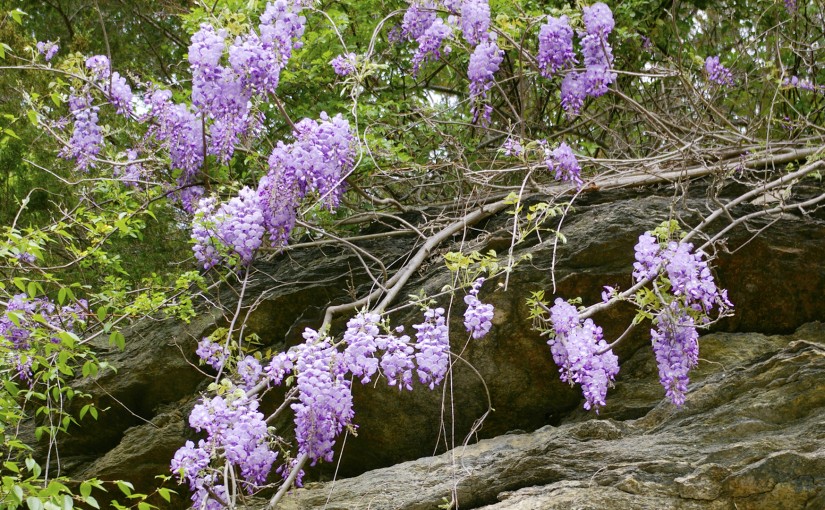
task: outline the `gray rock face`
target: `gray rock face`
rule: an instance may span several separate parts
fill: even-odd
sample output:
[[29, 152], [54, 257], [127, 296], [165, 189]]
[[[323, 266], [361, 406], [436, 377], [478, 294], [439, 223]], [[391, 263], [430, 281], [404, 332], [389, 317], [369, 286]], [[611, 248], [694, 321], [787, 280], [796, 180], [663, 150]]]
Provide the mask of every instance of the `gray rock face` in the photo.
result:
[[[340, 466], [325, 466], [309, 474], [308, 479], [329, 479], [336, 468], [340, 476], [354, 476], [366, 471], [441, 452], [514, 431], [533, 431], [549, 424], [567, 429], [542, 429], [547, 440], [588, 444], [605, 441], [644, 451], [644, 434], [674, 420], [703, 420], [690, 412], [706, 391], [697, 385], [686, 408], [678, 412], [660, 404], [664, 392], [658, 385], [646, 328], [640, 328], [617, 350], [624, 367], [601, 417], [617, 420], [592, 422], [593, 415], [581, 412], [581, 391], [561, 383], [544, 339], [531, 329], [525, 298], [541, 288], [553, 299], [550, 267], [554, 249], [552, 238], [520, 244], [514, 256], [531, 255], [533, 259], [514, 268], [507, 293], [498, 288], [502, 279], [486, 282], [479, 298], [496, 306], [493, 331], [484, 340], [468, 342], [460, 321], [464, 305], [458, 296], [451, 316], [452, 346], [473, 368], [459, 361], [444, 388], [400, 393], [383, 382], [353, 389], [358, 437], [348, 437]], [[127, 333], [127, 349], [104, 356], [119, 372], [105, 374], [81, 388], [95, 396], [98, 407], [107, 410], [96, 423], [86, 418], [83, 428], [61, 438], [62, 473], [75, 478], [129, 479], [143, 492], [152, 491], [156, 474], [167, 473], [169, 460], [184, 440], [198, 438], [187, 424], [187, 414], [210, 378], [198, 369], [194, 352], [197, 341], [227, 320], [213, 307], [185, 326], [173, 321], [142, 322]], [[745, 247], [730, 255], [718, 254], [718, 279], [737, 307], [737, 315], [717, 325], [718, 331], [755, 331], [787, 334], [806, 322], [825, 318], [825, 265], [825, 224], [817, 220], [789, 218], [782, 228], [769, 229], [750, 242], [748, 232], [732, 235], [728, 245]], [[250, 314], [246, 331], [257, 333], [268, 349], [279, 350], [299, 342], [304, 326], [318, 327], [327, 304], [349, 301], [348, 288], [363, 294], [370, 284], [352, 253], [318, 248], [294, 252], [263, 265], [246, 291], [245, 305], [258, 304]], [[653, 196], [639, 199], [595, 195], [582, 198], [561, 228], [569, 241], [556, 250], [556, 295], [566, 298], [582, 295], [585, 302], [599, 301], [602, 285], [630, 286], [633, 248], [640, 234], [667, 218], [671, 199]], [[701, 502], [718, 491], [745, 491], [728, 480], [718, 487], [709, 481], [722, 476], [713, 470], [702, 476], [693, 470], [712, 463], [734, 472], [747, 466], [712, 459], [683, 461], [689, 466], [677, 469], [669, 464], [679, 457], [676, 446], [650, 465], [685, 481], [667, 497]], [[613, 491], [644, 487], [653, 481], [627, 473], [627, 482], [601, 483], [608, 470], [580, 478], [581, 471], [569, 466], [553, 468], [558, 476], [526, 475], [521, 467], [510, 476], [505, 465], [496, 464], [505, 471], [497, 476], [508, 483], [493, 484], [477, 504], [493, 504], [500, 493], [534, 485], [595, 478], [609, 501]], [[751, 371], [746, 362], [775, 353], [787, 343], [787, 338], [756, 336], [732, 350], [724, 347], [738, 337], [717, 333], [702, 343], [702, 356], [718, 343], [718, 360], [700, 365], [698, 378], [720, 370], [732, 378], [732, 366]], [[439, 252], [401, 294], [436, 293], [451, 280]], [[768, 402], [732, 411], [754, 416], [713, 430], [716, 435], [764, 432], [773, 422], [762, 417], [779, 404]], [[475, 240], [472, 249], [506, 251], [509, 241], [508, 215], [502, 215], [483, 225], [491, 235]], [[622, 333], [633, 312], [619, 307], [594, 318], [610, 339]], [[363, 245], [386, 260], [397, 260], [410, 248], [402, 238], [389, 238]], [[786, 388], [769, 386], [770, 380], [736, 387], [756, 393], [775, 393], [776, 402], [784, 401]], [[421, 319], [414, 313], [397, 313], [392, 322], [409, 326]], [[236, 293], [226, 289], [219, 300], [228, 309], [235, 309]], [[263, 400], [263, 411], [273, 411], [279, 403], [277, 392]], [[583, 487], [564, 483], [555, 489], [571, 497]], [[588, 448], [568, 455], [575, 465], [579, 456], [604, 455]], [[275, 424], [288, 436], [290, 416]], [[525, 459], [540, 474], [549, 469]], [[467, 488], [459, 501], [475, 501]], [[515, 441], [528, 436], [506, 435], [503, 441]], [[786, 406], [780, 416], [793, 416], [794, 409]], [[438, 484], [438, 501], [449, 493]], [[432, 508], [432, 499], [423, 498], [422, 508]], [[783, 448], [766, 448], [762, 458]], [[332, 325], [340, 332], [347, 317]], [[623, 465], [619, 454], [608, 457]], [[678, 445], [681, 432], [672, 435]], [[493, 410], [488, 413], [487, 393]]]
[[[589, 419], [544, 427], [532, 433], [504, 435], [429, 457], [362, 474], [353, 478], [315, 484], [292, 492], [284, 501], [284, 509], [415, 510], [432, 509], [446, 502], [465, 509], [506, 510], [547, 509], [740, 509], [759, 510], [825, 508], [825, 347], [825, 325], [814, 322], [787, 336], [766, 337], [758, 334], [711, 334], [703, 338], [705, 365], [694, 376], [687, 402], [681, 410], [661, 400], [644, 416], [635, 420]], [[631, 391], [635, 382], [625, 382], [625, 391]]]

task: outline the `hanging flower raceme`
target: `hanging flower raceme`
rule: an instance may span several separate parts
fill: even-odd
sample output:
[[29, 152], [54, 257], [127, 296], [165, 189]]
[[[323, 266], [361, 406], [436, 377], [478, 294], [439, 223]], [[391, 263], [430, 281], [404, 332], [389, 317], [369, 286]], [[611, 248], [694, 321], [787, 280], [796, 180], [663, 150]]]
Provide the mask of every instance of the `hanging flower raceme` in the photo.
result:
[[74, 159], [78, 170], [85, 171], [94, 166], [94, 160], [100, 151], [103, 143], [102, 129], [98, 124], [98, 117], [99, 107], [93, 105], [91, 96], [88, 92], [84, 91], [77, 94], [72, 94], [69, 98], [69, 108], [74, 120], [74, 129], [68, 144], [60, 151], [60, 156], [66, 159]]
[[553, 337], [548, 341], [554, 360], [559, 368], [561, 381], [581, 385], [585, 401], [584, 408], [589, 410], [594, 407], [604, 406], [607, 390], [612, 384], [619, 371], [618, 359], [603, 338], [602, 329], [594, 324], [592, 320], [581, 321], [575, 307], [558, 297], [550, 312], [553, 329]]
[[299, 401], [291, 406], [295, 413], [296, 437], [299, 447], [299, 452], [308, 454], [311, 464], [315, 465], [319, 460], [332, 461], [335, 439], [346, 426], [350, 425], [353, 417], [351, 388], [349, 380], [346, 376], [347, 370], [339, 353], [329, 342], [327, 338], [321, 339], [315, 331], [307, 329], [304, 334], [305, 342], [298, 351], [295, 367]]
[[488, 0], [463, 0], [460, 9], [461, 20], [460, 22], [463, 36], [470, 46], [476, 46], [489, 38], [488, 32], [490, 27], [490, 8]]
[[468, 69], [468, 77], [470, 81], [470, 96], [473, 113], [473, 122], [477, 121], [480, 115], [484, 122], [489, 122], [492, 109], [489, 105], [483, 104], [487, 97], [487, 93], [492, 87], [494, 83], [494, 75], [498, 70], [504, 58], [504, 52], [498, 46], [493, 38], [489, 38], [478, 44], [470, 58]]
[[449, 24], [444, 22], [441, 18], [437, 18], [417, 40], [419, 45], [412, 60], [413, 66], [413, 76], [417, 76], [420, 66], [429, 59], [436, 60], [440, 60], [442, 53], [447, 54], [451, 53], [451, 48], [448, 44], [442, 51], [442, 43], [452, 35], [453, 27]]
[[264, 231], [264, 219], [259, 195], [253, 190], [245, 186], [238, 195], [226, 203], [219, 205], [214, 197], [202, 199], [194, 216], [192, 237], [195, 242], [193, 249], [198, 260], [206, 270], [223, 261], [231, 259], [242, 265], [248, 265], [253, 260], [254, 254], [262, 243]]
[[[689, 380], [688, 373], [698, 362], [698, 326], [709, 321], [708, 314], [715, 309], [721, 314], [727, 312], [732, 306], [724, 289], [718, 289], [702, 252], [694, 252], [692, 243], [672, 241], [663, 246], [651, 233], [647, 232], [639, 237], [639, 241], [635, 248], [634, 278], [638, 283], [645, 279], [653, 280], [660, 298], [666, 301], [654, 320], [655, 328], [650, 331], [659, 371], [660, 381], [666, 391], [667, 396], [675, 405], [680, 406], [684, 403]], [[665, 281], [657, 280], [660, 274], [667, 277]]]
[[539, 46], [537, 56], [538, 65], [542, 76], [549, 78], [562, 69], [568, 68], [577, 62], [573, 48], [573, 31], [569, 24], [569, 20], [567, 16], [556, 17], [548, 16], [546, 23], [541, 26], [539, 37]]
[[472, 285], [469, 293], [465, 296], [464, 300], [468, 307], [464, 314], [464, 326], [474, 339], [479, 339], [485, 336], [489, 332], [492, 327], [492, 321], [494, 313], [493, 305], [482, 303], [478, 298], [479, 291], [485, 280], [484, 278], [478, 278]]
[[705, 61], [704, 68], [709, 80], [712, 82], [722, 86], [733, 86], [735, 83], [731, 71], [720, 63], [720, 56], [708, 56]]
[[575, 184], [579, 188], [582, 186], [583, 182], [580, 176], [580, 166], [576, 157], [571, 148], [563, 141], [559, 146], [551, 151], [545, 147], [546, 158], [545, 163], [549, 170], [555, 172], [555, 179], [561, 181], [568, 181]]
[[265, 226], [274, 245], [285, 245], [296, 222], [296, 209], [301, 200], [310, 193], [318, 193], [320, 201], [330, 209], [336, 208], [344, 191], [343, 180], [351, 169], [355, 159], [355, 141], [348, 122], [339, 114], [332, 118], [322, 112], [320, 122], [306, 118], [296, 125], [293, 134], [295, 141], [290, 144], [278, 143], [269, 158], [269, 172], [259, 183], [258, 192], [261, 202]]

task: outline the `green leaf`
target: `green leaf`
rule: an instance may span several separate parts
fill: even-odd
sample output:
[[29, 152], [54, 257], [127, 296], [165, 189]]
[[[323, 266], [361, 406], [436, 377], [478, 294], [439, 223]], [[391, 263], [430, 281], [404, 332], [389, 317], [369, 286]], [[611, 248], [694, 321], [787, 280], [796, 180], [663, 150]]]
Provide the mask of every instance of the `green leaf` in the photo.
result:
[[131, 483], [120, 480], [115, 481], [118, 488], [127, 496], [131, 496], [134, 487]]
[[31, 496], [26, 499], [26, 502], [29, 510], [44, 510], [44, 505], [40, 499], [33, 496]]
[[62, 331], [57, 334], [63, 344], [64, 345], [69, 348], [73, 348], [80, 339], [77, 335], [71, 332], [66, 331]]
[[24, 492], [22, 488], [18, 485], [14, 485], [13, 490], [13, 492], [16, 497], [18, 502], [22, 503], [24, 499]]
[[26, 287], [25, 280], [23, 278], [17, 277], [13, 279], [13, 281], [14, 285], [22, 292], [26, 292]]
[[38, 122], [38, 117], [37, 113], [33, 110], [28, 110], [27, 112], [27, 116], [33, 126], [37, 127], [39, 123]]
[[119, 331], [115, 331], [110, 334], [109, 343], [111, 345], [116, 345], [120, 350], [124, 350], [125, 346], [125, 338], [123, 334]]
[[3, 466], [10, 471], [14, 472], [15, 473], [19, 473], [19, 468], [16, 463], [9, 461], [5, 461], [4, 463], [3, 461]]
[[165, 501], [170, 502], [171, 500], [171, 493], [175, 493], [176, 492], [169, 489], [163, 488], [158, 488], [158, 493]]
[[90, 496], [92, 488], [91, 484], [87, 481], [82, 481], [80, 487], [80, 493], [83, 498], [87, 498]]
[[62, 305], [64, 304], [67, 296], [67, 288], [63, 287], [61, 287], [58, 292], [58, 302], [61, 306]]
[[11, 11], [10, 14], [15, 22], [19, 24], [22, 24], [22, 17], [28, 15], [28, 14], [18, 8]]

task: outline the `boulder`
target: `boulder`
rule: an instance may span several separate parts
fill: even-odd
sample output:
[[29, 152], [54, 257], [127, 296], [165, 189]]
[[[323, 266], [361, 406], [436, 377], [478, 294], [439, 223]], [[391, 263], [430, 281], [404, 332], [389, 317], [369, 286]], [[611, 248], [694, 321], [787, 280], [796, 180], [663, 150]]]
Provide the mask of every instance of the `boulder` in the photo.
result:
[[[825, 324], [815, 323], [802, 327], [792, 335], [767, 337], [760, 334], [709, 334], [702, 338], [702, 344], [712, 346], [705, 354], [705, 366], [694, 374], [686, 404], [680, 409], [659, 398], [650, 411], [636, 420], [618, 421], [612, 418], [572, 420], [557, 427], [546, 426], [530, 433], [508, 434], [457, 448], [440, 455], [407, 462], [333, 482], [309, 484], [288, 494], [280, 507], [289, 510], [320, 508], [331, 510], [424, 510], [440, 506], [492, 510], [551, 509], [742, 509], [755, 510], [825, 508]], [[247, 508], [262, 508], [263, 502], [252, 503]], [[625, 382], [627, 392], [635, 383]]]

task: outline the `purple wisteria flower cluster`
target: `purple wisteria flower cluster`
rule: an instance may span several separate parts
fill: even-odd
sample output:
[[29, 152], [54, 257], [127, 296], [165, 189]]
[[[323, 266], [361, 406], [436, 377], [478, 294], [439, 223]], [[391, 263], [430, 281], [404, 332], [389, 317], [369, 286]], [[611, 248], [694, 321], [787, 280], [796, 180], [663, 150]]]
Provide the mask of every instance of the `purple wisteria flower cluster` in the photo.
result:
[[464, 325], [466, 329], [471, 335], [473, 339], [479, 339], [485, 336], [489, 332], [492, 327], [492, 321], [494, 314], [494, 310], [493, 305], [482, 303], [477, 296], [485, 280], [484, 278], [479, 278], [472, 284], [471, 289], [464, 299], [467, 306], [464, 316]]
[[347, 346], [343, 354], [343, 361], [346, 367], [352, 374], [360, 379], [363, 385], [369, 383], [378, 369], [379, 362], [374, 356], [378, 346], [377, 339], [380, 335], [379, 323], [380, 315], [372, 313], [360, 313], [355, 317], [349, 320], [343, 339]]
[[548, 169], [555, 172], [555, 179], [561, 181], [568, 181], [580, 188], [584, 184], [580, 176], [581, 169], [577, 159], [571, 148], [565, 142], [561, 142], [558, 147], [550, 151], [545, 141], [545, 163]]
[[413, 69], [413, 77], [417, 76], [421, 65], [430, 60], [436, 61], [442, 58], [442, 53], [447, 56], [451, 51], [451, 46], [445, 45], [443, 50], [441, 49], [443, 42], [451, 37], [453, 32], [453, 25], [437, 17], [417, 39], [418, 47], [412, 59]]
[[449, 353], [449, 330], [444, 317], [445, 309], [439, 308], [429, 308], [424, 312], [425, 322], [413, 326], [416, 331], [416, 352], [415, 356], [420, 383], [427, 385], [432, 389], [442, 381], [448, 370], [450, 362]]
[[[569, 116], [578, 115], [587, 97], [598, 97], [606, 93], [610, 84], [616, 80], [616, 73], [612, 72], [613, 58], [612, 49], [607, 39], [615, 25], [610, 8], [602, 2], [583, 8], [583, 22], [586, 30], [579, 33], [585, 71], [568, 71], [561, 82], [561, 104]], [[562, 70], [571, 68], [577, 61], [573, 47], [573, 31], [566, 16], [556, 17], [548, 16], [547, 22], [542, 25], [539, 36], [539, 46], [537, 57], [540, 74], [549, 78]]]
[[59, 49], [59, 46], [57, 42], [49, 41], [38, 41], [36, 44], [36, 48], [39, 54], [43, 55], [45, 61], [47, 62], [51, 61]]
[[198, 344], [196, 351], [196, 353], [202, 361], [217, 371], [221, 371], [230, 353], [226, 347], [217, 342], [213, 342], [210, 338], [204, 337]]
[[294, 142], [289, 144], [278, 143], [269, 158], [269, 172], [259, 182], [258, 190], [266, 229], [274, 245], [285, 245], [296, 222], [296, 210], [301, 200], [311, 193], [317, 193], [320, 201], [330, 209], [337, 207], [344, 190], [344, 180], [352, 168], [355, 156], [355, 139], [348, 122], [339, 114], [332, 118], [322, 111], [320, 122], [309, 119], [305, 119], [295, 125]]
[[577, 61], [573, 47], [573, 31], [569, 24], [569, 18], [565, 16], [558, 17], [548, 16], [546, 23], [541, 26], [539, 34], [539, 43], [537, 57], [538, 65], [542, 76], [549, 78], [561, 70], [572, 67]]
[[350, 382], [346, 377], [347, 368], [337, 350], [329, 343], [328, 339], [318, 339], [316, 333], [309, 330], [304, 336], [307, 341], [299, 352], [295, 365], [299, 402], [291, 406], [295, 413], [296, 435], [300, 453], [307, 453], [313, 466], [320, 460], [332, 461], [335, 440], [345, 427], [351, 424], [354, 413], [352, 409], [352, 398]]
[[[90, 84], [86, 85], [69, 96], [69, 109], [74, 119], [73, 133], [71, 138], [60, 154], [63, 158], [75, 160], [76, 168], [81, 171], [87, 171], [95, 166], [94, 159], [100, 153], [104, 142], [102, 130], [98, 123], [98, 115], [100, 108], [93, 104]], [[125, 78], [117, 72], [111, 73], [110, 63], [107, 57], [103, 55], [95, 55], [86, 60], [85, 65], [93, 82], [107, 93], [107, 100], [116, 107], [116, 113], [123, 115], [131, 115], [133, 94]]]
[[446, 22], [436, 14], [436, 5], [430, 1], [421, 2], [413, 1], [405, 13], [402, 23], [399, 40], [417, 41], [418, 47], [412, 59], [413, 69], [413, 76], [417, 76], [421, 65], [430, 60], [437, 60], [451, 51], [451, 47], [447, 44], [442, 51], [442, 43], [452, 36], [455, 22], [452, 15]]
[[103, 142], [102, 128], [98, 125], [98, 117], [99, 107], [92, 104], [92, 95], [86, 90], [69, 96], [69, 109], [74, 119], [74, 125], [72, 135], [67, 145], [58, 154], [65, 159], [75, 159], [77, 170], [84, 171], [94, 167], [94, 159], [100, 152]]
[[708, 56], [705, 61], [704, 68], [709, 80], [714, 83], [724, 86], [727, 85], [732, 87], [735, 83], [731, 71], [720, 63], [720, 56]]
[[[192, 104], [196, 114], [211, 121], [209, 151], [225, 162], [233, 156], [235, 146], [242, 135], [251, 133], [259, 123], [260, 118], [250, 112], [252, 96], [272, 94], [277, 88], [281, 71], [292, 54], [293, 49], [301, 47], [299, 40], [303, 33], [306, 19], [299, 15], [302, 5], [284, 0], [268, 4], [260, 19], [257, 32], [253, 31], [237, 36], [227, 49], [227, 34], [225, 30], [217, 30], [205, 23], [193, 37], [189, 50], [189, 60], [192, 71]], [[228, 54], [228, 66], [221, 64], [225, 54]]]
[[[296, 48], [300, 48], [305, 22], [300, 13], [303, 3], [293, 0], [278, 0], [268, 3], [257, 28], [230, 40], [225, 30], [204, 23], [193, 36], [188, 52], [192, 78], [192, 106], [173, 102], [171, 91], [157, 88], [146, 93], [142, 101], [149, 109], [137, 119], [149, 125], [144, 140], [147, 151], [156, 152], [160, 149], [169, 153], [171, 169], [180, 171], [177, 193], [185, 210], [193, 213], [203, 192], [198, 183], [200, 170], [207, 155], [213, 155], [223, 162], [229, 161], [238, 142], [245, 136], [257, 136], [262, 117], [251, 109], [255, 99], [273, 93], [278, 86], [280, 73]], [[60, 155], [76, 160], [78, 169], [84, 171], [93, 166], [95, 156], [100, 152], [103, 140], [98, 121], [98, 106], [93, 105], [90, 88], [86, 87], [70, 96], [70, 110], [75, 121], [73, 135]], [[133, 114], [133, 94], [126, 78], [116, 71], [112, 72], [108, 57], [96, 54], [85, 61], [92, 82], [105, 92], [107, 100], [115, 107], [118, 114], [129, 116]], [[43, 43], [37, 47], [41, 53], [53, 54], [55, 43]], [[115, 175], [129, 184], [128, 171]]]
[[410, 40], [416, 40], [424, 34], [429, 27], [435, 21], [437, 17], [435, 4], [430, 1], [419, 2], [414, 0], [405, 12], [401, 26], [401, 37]]
[[585, 398], [584, 408], [588, 410], [595, 407], [597, 411], [600, 406], [604, 406], [607, 390], [612, 384], [619, 371], [618, 359], [603, 338], [602, 329], [594, 324], [591, 319], [581, 320], [575, 307], [562, 299], [557, 297], [550, 313], [554, 336], [548, 341], [555, 362], [560, 370], [560, 379], [571, 384], [580, 384]]
[[524, 154], [525, 150], [522, 144], [520, 139], [512, 137], [508, 137], [505, 141], [501, 148], [505, 156], [512, 156], [519, 157]]
[[462, 0], [460, 7], [460, 23], [462, 31], [462, 35], [469, 45], [474, 47], [489, 39], [490, 18], [491, 14], [488, 0]]
[[[181, 481], [188, 481], [195, 507], [218, 508], [227, 493], [221, 470], [209, 466], [223, 457], [239, 469], [249, 492], [265, 482], [277, 455], [268, 447], [271, 441], [264, 417], [258, 410], [258, 401], [252, 396], [253, 388], [271, 385], [282, 385], [289, 377], [295, 381], [298, 400], [291, 405], [294, 415], [298, 454], [307, 456], [311, 464], [332, 460], [336, 439], [345, 428], [353, 427], [352, 376], [367, 385], [379, 373], [386, 377], [389, 386], [412, 390], [414, 372], [421, 382], [432, 389], [443, 380], [450, 366], [449, 331], [443, 308], [426, 308], [423, 323], [412, 326], [416, 331], [416, 343], [403, 333], [404, 327], [400, 326], [391, 331], [382, 326], [381, 315], [362, 311], [349, 320], [340, 345], [335, 345], [330, 338], [308, 328], [303, 333], [304, 343], [276, 355], [264, 366], [254, 357], [247, 355], [236, 364], [236, 383], [221, 383], [229, 388], [211, 399], [204, 397], [190, 414], [190, 425], [197, 430], [206, 432], [207, 438], [196, 445], [189, 440], [176, 454], [170, 467]], [[480, 338], [490, 330], [493, 313], [492, 305], [480, 303], [477, 296], [484, 279], [479, 277], [473, 284], [466, 299], [465, 326], [474, 338]], [[197, 355], [216, 370], [222, 370], [229, 359], [229, 352], [219, 344], [205, 337], [198, 344]], [[295, 467], [293, 462], [289, 461], [276, 471], [286, 478]]]
[[400, 38], [418, 42], [418, 48], [412, 59], [413, 75], [417, 75], [421, 65], [428, 60], [437, 60], [452, 50], [447, 44], [442, 51], [443, 42], [452, 37], [456, 24], [460, 29], [463, 37], [469, 46], [473, 48], [468, 68], [468, 77], [470, 81], [470, 101], [474, 122], [481, 118], [484, 123], [489, 123], [493, 107], [486, 103], [487, 93], [492, 87], [494, 76], [503, 60], [504, 54], [495, 41], [495, 35], [490, 31], [491, 19], [489, 0], [454, 0], [443, 3], [445, 9], [452, 13], [446, 21], [436, 15], [436, 11], [438, 7], [434, 2], [413, 0], [405, 13], [401, 26]]
[[477, 122], [480, 116], [483, 123], [489, 123], [493, 107], [486, 103], [487, 93], [492, 87], [494, 83], [494, 75], [499, 69], [500, 65], [504, 58], [504, 51], [500, 50], [493, 37], [491, 37], [478, 44], [471, 56], [468, 67], [468, 77], [470, 81], [470, 99], [472, 104], [473, 122]]
[[796, 88], [809, 91], [816, 92], [825, 92], [825, 86], [820, 85], [820, 86], [815, 85], [810, 79], [804, 78], [800, 78], [797, 76], [793, 76], [784, 78], [782, 83], [783, 87], [790, 88]]
[[[243, 479], [242, 484], [250, 494], [257, 486], [264, 483], [278, 454], [270, 449], [269, 433], [263, 414], [258, 411], [258, 400], [248, 397], [241, 389], [230, 393], [216, 396], [211, 399], [204, 398], [194, 407], [189, 417], [189, 425], [196, 430], [206, 432], [206, 440], [200, 440], [197, 447], [189, 440], [177, 451], [171, 462], [171, 469], [181, 482], [188, 481], [194, 508], [224, 508], [227, 502], [225, 484], [218, 483], [218, 473], [208, 467], [212, 459], [223, 458], [234, 468], [238, 468]], [[215, 496], [224, 500], [216, 500]]]
[[266, 232], [272, 245], [285, 245], [297, 219], [297, 209], [302, 199], [311, 193], [318, 193], [320, 202], [330, 209], [337, 207], [344, 190], [343, 182], [354, 163], [355, 153], [354, 137], [346, 120], [340, 114], [332, 118], [322, 112], [320, 122], [306, 118], [297, 124], [293, 133], [295, 141], [289, 144], [279, 142], [268, 159], [270, 171], [260, 180], [257, 190], [245, 187], [227, 203], [219, 205], [215, 197], [202, 198], [198, 203], [192, 223], [195, 256], [206, 270], [237, 255], [240, 265], [248, 265], [263, 242]]
[[346, 54], [342, 54], [335, 57], [330, 63], [335, 73], [340, 76], [347, 76], [353, 73], [356, 68], [356, 55], [353, 51]]
[[201, 199], [192, 224], [192, 237], [195, 243], [193, 249], [196, 258], [206, 270], [224, 261], [233, 260], [235, 256], [239, 264], [245, 266], [252, 262], [256, 250], [261, 246], [265, 229], [262, 204], [256, 191], [244, 186], [237, 195], [219, 207], [215, 196]]
[[83, 328], [88, 311], [88, 303], [82, 299], [72, 304], [59, 306], [47, 298], [31, 298], [22, 293], [13, 296], [8, 302], [5, 312], [0, 315], [0, 346], [6, 353], [5, 362], [15, 369], [17, 379], [33, 385], [33, 356], [39, 352], [35, 339], [39, 337], [38, 331], [42, 331], [44, 336], [52, 343], [60, 344], [59, 331], [75, 333]]
[[698, 337], [697, 326], [707, 322], [709, 313], [715, 309], [722, 314], [732, 307], [725, 289], [718, 289], [702, 252], [694, 252], [692, 243], [671, 241], [663, 247], [651, 233], [641, 235], [635, 248], [636, 256], [633, 275], [637, 282], [656, 279], [661, 271], [668, 279], [662, 287], [654, 280], [659, 295], [667, 301], [654, 320], [656, 327], [650, 331], [659, 370], [660, 381], [666, 391], [667, 396], [675, 405], [682, 406], [689, 381], [688, 373], [698, 362]]

